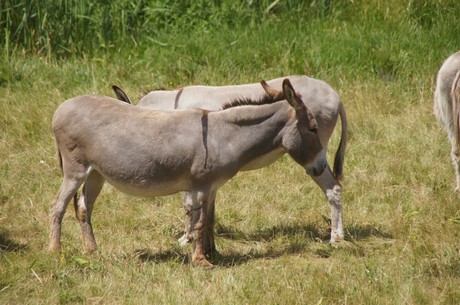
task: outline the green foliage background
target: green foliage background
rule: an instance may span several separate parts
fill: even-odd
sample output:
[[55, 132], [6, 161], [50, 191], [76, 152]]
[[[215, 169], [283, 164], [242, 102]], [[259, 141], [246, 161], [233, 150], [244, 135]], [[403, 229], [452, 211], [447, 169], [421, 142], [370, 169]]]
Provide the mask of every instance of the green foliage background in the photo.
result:
[[458, 29], [454, 21], [458, 16], [458, 4], [456, 0], [436, 1], [413, 0], [409, 1], [314, 1], [272, 1], [262, 0], [230, 1], [178, 1], [168, 0], [158, 1], [136, 0], [99, 1], [69, 0], [47, 1], [43, 0], [21, 1], [4, 0], [0, 4], [0, 32], [4, 38], [0, 42], [4, 60], [19, 54], [37, 55], [52, 60], [90, 57], [127, 57], [141, 61], [163, 62], [162, 57], [176, 55], [177, 60], [187, 60], [187, 67], [222, 61], [224, 70], [229, 65], [258, 67], [280, 62], [280, 56], [290, 56], [289, 70], [298, 73], [325, 71], [330, 74], [332, 68], [335, 72], [352, 71], [351, 75], [370, 73], [391, 76], [401, 72], [414, 73], [421, 67], [410, 58], [429, 59], [435, 50], [452, 49], [458, 41]]

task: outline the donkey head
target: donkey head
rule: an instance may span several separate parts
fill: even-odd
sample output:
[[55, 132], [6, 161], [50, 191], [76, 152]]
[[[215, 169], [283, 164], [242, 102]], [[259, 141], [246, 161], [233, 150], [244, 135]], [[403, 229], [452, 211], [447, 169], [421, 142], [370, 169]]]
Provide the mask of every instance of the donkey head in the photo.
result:
[[294, 160], [305, 168], [310, 175], [317, 176], [322, 174], [327, 165], [326, 155], [319, 138], [317, 130], [318, 130], [318, 125], [314, 114], [309, 110], [296, 93], [289, 80], [290, 79], [285, 79], [282, 86], [284, 94], [289, 104], [295, 109], [296, 123], [288, 132], [285, 138], [283, 138], [283, 145], [289, 154]]

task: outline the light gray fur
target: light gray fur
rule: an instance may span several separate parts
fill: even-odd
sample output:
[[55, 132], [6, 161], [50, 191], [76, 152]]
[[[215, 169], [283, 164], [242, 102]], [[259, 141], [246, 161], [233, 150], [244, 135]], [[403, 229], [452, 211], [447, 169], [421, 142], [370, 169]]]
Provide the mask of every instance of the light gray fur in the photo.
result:
[[[51, 206], [50, 217], [50, 251], [60, 250], [61, 224], [67, 205], [83, 184], [81, 198], [75, 203], [75, 211], [82, 230], [85, 251], [92, 251], [97, 249], [91, 223], [93, 205], [106, 180], [121, 191], [134, 196], [160, 196], [185, 191], [191, 196], [191, 219], [190, 228], [195, 240], [192, 262], [204, 266], [211, 266], [207, 260], [209, 245], [208, 231], [212, 230], [213, 206], [217, 189], [243, 168], [251, 164], [267, 165], [287, 152], [301, 167], [308, 168], [317, 162], [323, 148], [316, 132], [317, 126], [315, 118], [296, 95], [287, 79], [282, 86], [288, 100], [265, 105], [236, 107], [218, 112], [194, 109], [173, 111], [148, 109], [134, 106], [108, 97], [91, 95], [75, 97], [66, 101], [58, 107], [54, 115], [52, 124], [58, 155], [63, 172], [63, 183]], [[327, 167], [325, 161], [321, 168]]]
[[[324, 161], [330, 137], [335, 129], [338, 116], [340, 116], [342, 125], [340, 144], [335, 155], [333, 170], [328, 166], [321, 176], [313, 174], [316, 170], [314, 165], [306, 170], [325, 195], [331, 206], [331, 242], [341, 241], [344, 236], [342, 224], [342, 189], [339, 180], [342, 175], [347, 138], [347, 124], [346, 113], [338, 95], [326, 82], [305, 76], [288, 76], [265, 81], [272, 88], [281, 92], [283, 79], [288, 78], [303, 102], [315, 116], [318, 124], [318, 134], [324, 150], [322, 154]], [[188, 86], [178, 90], [166, 91], [162, 90], [150, 92], [139, 100], [138, 106], [155, 109], [183, 109], [200, 108], [210, 110], [219, 110], [222, 105], [232, 100], [240, 98], [253, 99], [261, 99], [266, 93], [260, 83], [224, 86]], [[183, 194], [184, 207], [190, 206], [189, 195]], [[183, 245], [190, 241], [187, 232], [179, 241]], [[256, 166], [247, 170], [262, 167]], [[215, 247], [212, 239], [211, 244]]]
[[[436, 86], [434, 94], [434, 112], [439, 122], [447, 132], [448, 138], [451, 143], [451, 157], [453, 162], [456, 179], [456, 191], [460, 193], [460, 169], [459, 160], [460, 154], [459, 150], [458, 127], [459, 118], [458, 113], [458, 105], [452, 101], [459, 99], [454, 97], [457, 91], [460, 66], [460, 50], [446, 59], [442, 65], [437, 75]], [[457, 76], [457, 85], [455, 81]]]

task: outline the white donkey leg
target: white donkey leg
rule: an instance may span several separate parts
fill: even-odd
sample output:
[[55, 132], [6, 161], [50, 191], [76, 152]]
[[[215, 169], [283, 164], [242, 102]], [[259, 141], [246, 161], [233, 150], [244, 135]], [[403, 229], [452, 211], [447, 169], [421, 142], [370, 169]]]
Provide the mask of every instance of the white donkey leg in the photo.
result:
[[61, 226], [64, 215], [69, 202], [76, 193], [83, 181], [83, 179], [72, 179], [64, 177], [62, 184], [58, 193], [54, 199], [51, 205], [50, 214], [50, 235], [49, 252], [55, 252], [60, 250], [61, 246], [60, 237], [61, 239]]
[[453, 146], [452, 145], [452, 150], [451, 155], [454, 167], [455, 174], [456, 178], [456, 189], [455, 189], [458, 194], [460, 194], [460, 158], [458, 149]]
[[334, 176], [329, 166], [327, 166], [322, 175], [318, 176], [311, 176], [312, 178], [322, 190], [326, 196], [330, 204], [331, 210], [331, 235], [330, 242], [332, 243], [340, 241], [344, 239], [343, 225], [342, 220], [342, 188], [340, 184]]
[[74, 206], [77, 220], [79, 221], [82, 232], [82, 235], [84, 247], [84, 251], [88, 253], [94, 251], [97, 247], [93, 232], [91, 220], [91, 216], [93, 208], [94, 203], [102, 188], [104, 184], [105, 180], [99, 173], [93, 170], [89, 175], [84, 184], [82, 189], [82, 193], [78, 201], [74, 203], [76, 205]]
[[193, 237], [191, 231], [192, 217], [193, 203], [192, 196], [190, 192], [182, 192], [183, 207], [185, 211], [186, 215], [185, 222], [185, 228], [184, 233], [182, 237], [178, 239], [180, 246], [185, 246], [192, 241]]

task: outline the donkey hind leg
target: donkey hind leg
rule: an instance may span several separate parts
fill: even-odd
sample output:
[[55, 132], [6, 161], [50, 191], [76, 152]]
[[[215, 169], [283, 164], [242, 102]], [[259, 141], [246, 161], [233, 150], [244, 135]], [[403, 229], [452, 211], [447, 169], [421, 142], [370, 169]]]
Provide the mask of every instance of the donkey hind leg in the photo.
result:
[[55, 197], [51, 205], [50, 214], [50, 237], [49, 252], [58, 252], [61, 248], [61, 232], [62, 220], [64, 216], [68, 204], [73, 197], [76, 193], [83, 182], [85, 177], [74, 177], [70, 178], [65, 175], [59, 191]]
[[456, 186], [455, 190], [459, 195], [460, 193], [460, 153], [458, 149], [453, 145], [452, 148], [451, 157], [453, 162], [456, 179]]
[[192, 222], [192, 213], [193, 205], [192, 194], [189, 192], [182, 192], [182, 196], [183, 206], [184, 209], [186, 214], [185, 221], [185, 228], [184, 233], [181, 238], [178, 239], [179, 245], [183, 247], [185, 246], [192, 241], [193, 237], [192, 234], [192, 230], [191, 226]]
[[311, 176], [316, 183], [322, 190], [326, 196], [330, 204], [331, 210], [331, 233], [330, 242], [332, 243], [340, 241], [344, 239], [343, 225], [342, 220], [342, 188], [340, 184], [334, 176], [329, 166], [327, 166], [322, 175], [318, 176]]
[[207, 217], [206, 228], [204, 234], [204, 249], [207, 256], [209, 258], [219, 254], [216, 248], [214, 236], [215, 213], [215, 205], [216, 193], [215, 191], [211, 193], [208, 204], [207, 211]]
[[[214, 236], [215, 209], [215, 204], [216, 192], [212, 192], [210, 196], [208, 207], [208, 217], [207, 226], [204, 235], [204, 248], [208, 258], [218, 254], [215, 243]], [[193, 207], [193, 201], [192, 196], [190, 192], [182, 192], [183, 206], [186, 213], [186, 220], [185, 231], [182, 237], [178, 241], [181, 246], [184, 246], [192, 241], [193, 237], [192, 230], [193, 232], [192, 220], [194, 208]], [[197, 214], [200, 207], [195, 207], [196, 212]]]
[[209, 214], [208, 207], [210, 196], [209, 191], [194, 191], [192, 194], [193, 206], [192, 211], [191, 226], [195, 242], [193, 249], [192, 256], [192, 263], [198, 265], [205, 267], [212, 267], [212, 264], [207, 260], [206, 255], [205, 248], [205, 244], [204, 240], [206, 235], [207, 225]]
[[97, 247], [93, 232], [91, 218], [94, 203], [102, 188], [104, 184], [105, 180], [97, 171], [93, 170], [90, 173], [85, 182], [83, 186], [81, 195], [77, 203], [75, 200], [74, 204], [75, 212], [77, 220], [79, 221], [82, 232], [82, 236], [84, 247], [84, 251], [88, 253], [94, 251]]

